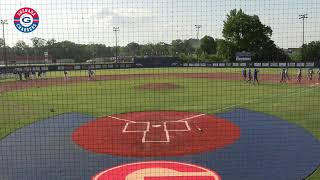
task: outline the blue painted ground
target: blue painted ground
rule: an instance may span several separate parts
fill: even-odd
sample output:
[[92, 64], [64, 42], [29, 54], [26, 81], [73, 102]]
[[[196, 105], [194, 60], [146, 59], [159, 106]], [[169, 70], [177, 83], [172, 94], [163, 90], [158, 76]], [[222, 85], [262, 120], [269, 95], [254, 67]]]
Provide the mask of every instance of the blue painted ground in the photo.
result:
[[74, 144], [71, 139], [72, 132], [82, 124], [88, 122], [95, 118], [75, 113], [71, 113], [62, 115], [33, 124], [12, 134], [0, 142], [0, 180], [40, 180], [44, 179], [49, 180], [87, 180], [92, 176], [105, 169], [124, 164], [140, 161], [159, 160], [163, 160], [192, 163], [211, 169], [217, 172], [221, 175], [223, 180], [300, 180], [307, 176], [315, 170], [320, 162], [320, 142], [308, 132], [302, 128], [298, 127], [276, 117], [263, 114], [242, 109], [237, 109], [230, 112], [217, 115], [228, 120], [238, 125], [241, 129], [241, 139], [234, 144], [217, 151], [179, 157], [147, 158], [137, 158], [119, 157], [108, 155], [95, 154], [84, 150]]

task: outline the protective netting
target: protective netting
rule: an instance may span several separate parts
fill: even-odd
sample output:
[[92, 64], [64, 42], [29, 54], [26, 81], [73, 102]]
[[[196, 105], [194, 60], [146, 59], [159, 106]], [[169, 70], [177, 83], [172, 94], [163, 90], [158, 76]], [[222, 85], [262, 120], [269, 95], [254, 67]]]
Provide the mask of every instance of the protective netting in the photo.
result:
[[236, 179], [251, 180], [273, 179], [278, 180], [320, 179], [319, 165], [320, 161], [320, 107], [320, 2], [316, 0], [298, 1], [279, 0], [259, 1], [229, 0], [224, 1], [212, 0], [68, 0], [32, 0], [26, 1], [10, 0], [0, 0], [0, 176], [0, 180], [70, 179], [145, 180], [212, 180], [232, 180]]

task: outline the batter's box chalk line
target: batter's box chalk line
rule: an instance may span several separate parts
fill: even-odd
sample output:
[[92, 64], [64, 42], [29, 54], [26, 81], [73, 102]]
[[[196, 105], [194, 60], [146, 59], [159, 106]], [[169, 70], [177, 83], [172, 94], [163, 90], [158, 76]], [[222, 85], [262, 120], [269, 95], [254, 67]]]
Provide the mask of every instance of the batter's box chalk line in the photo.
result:
[[[116, 117], [112, 116], [107, 116], [110, 118], [120, 121], [126, 122], [126, 123], [122, 131], [122, 133], [143, 133], [143, 134], [141, 142], [144, 143], [170, 143], [170, 132], [187, 132], [192, 130], [189, 124], [188, 120], [195, 120], [200, 117], [201, 117], [207, 114], [201, 114], [178, 120], [170, 121], [166, 121], [162, 123], [164, 124], [159, 124], [151, 125], [151, 122], [138, 122], [131, 120]], [[180, 125], [183, 124], [184, 128], [167, 128], [171, 125]], [[164, 138], [165, 139], [157, 140], [159, 136], [163, 136]], [[155, 135], [155, 139], [150, 136]]]

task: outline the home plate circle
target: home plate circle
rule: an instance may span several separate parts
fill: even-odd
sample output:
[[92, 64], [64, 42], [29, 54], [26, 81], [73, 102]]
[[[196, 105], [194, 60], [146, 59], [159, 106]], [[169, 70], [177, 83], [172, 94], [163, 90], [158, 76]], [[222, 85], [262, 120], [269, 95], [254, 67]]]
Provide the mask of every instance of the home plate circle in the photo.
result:
[[153, 162], [144, 162], [129, 164], [124, 165], [109, 169], [102, 172], [93, 177], [92, 180], [221, 180], [220, 176], [215, 172], [199, 166], [195, 165], [175, 162], [157, 161]]
[[199, 153], [212, 151], [226, 146], [232, 144], [240, 138], [240, 127], [227, 120], [210, 115], [191, 112], [163, 111], [154, 111], [152, 112], [133, 112], [125, 114], [117, 114], [103, 117], [82, 125], [72, 133], [72, 138], [73, 142], [86, 150], [96, 153], [107, 154], [130, 157], [137, 157], [174, 156]]

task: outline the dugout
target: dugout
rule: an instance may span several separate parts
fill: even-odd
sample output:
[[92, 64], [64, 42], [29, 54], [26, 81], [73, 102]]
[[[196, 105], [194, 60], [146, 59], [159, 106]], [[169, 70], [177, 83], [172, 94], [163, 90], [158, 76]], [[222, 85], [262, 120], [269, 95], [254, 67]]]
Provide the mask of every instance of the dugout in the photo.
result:
[[134, 64], [138, 67], [173, 67], [180, 66], [181, 64], [181, 62], [179, 58], [175, 57], [134, 57], [133, 60]]

